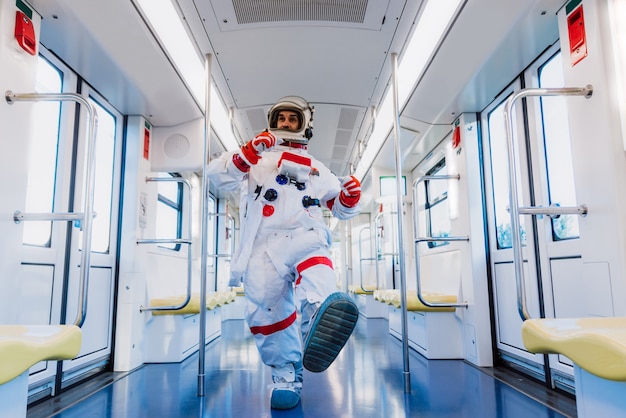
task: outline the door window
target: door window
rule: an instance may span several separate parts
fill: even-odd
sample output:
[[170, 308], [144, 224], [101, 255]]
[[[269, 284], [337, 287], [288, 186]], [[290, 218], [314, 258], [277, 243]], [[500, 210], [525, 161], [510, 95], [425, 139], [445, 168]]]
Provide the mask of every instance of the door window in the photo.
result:
[[[506, 101], [503, 101], [488, 114], [488, 135], [491, 157], [492, 184], [493, 190], [493, 200], [495, 216], [495, 226], [498, 249], [512, 248], [511, 231], [511, 223], [509, 211], [509, 191], [508, 156], [506, 134], [504, 119], [504, 109]], [[520, 220], [520, 234], [522, 245], [526, 245], [526, 230], [523, 216]], [[517, 184], [518, 191], [522, 189], [521, 184], [521, 178], [518, 162], [517, 167]], [[517, 130], [515, 117], [512, 117], [513, 125], [513, 131], [516, 132]]]
[[[55, 185], [59, 139], [61, 102], [34, 102], [33, 107], [33, 117], [37, 122], [33, 127], [33, 139], [29, 151], [28, 180], [25, 209], [25, 213], [52, 213], [55, 191]], [[36, 93], [62, 93], [62, 74], [54, 65], [39, 55], [37, 72]], [[23, 245], [50, 247], [51, 243], [52, 221], [38, 221], [36, 222], [24, 222], [23, 227]]]
[[[541, 97], [541, 114], [543, 125], [543, 137], [548, 175], [548, 191], [550, 204], [558, 206], [577, 206], [571, 149], [566, 97], [562, 96]], [[562, 54], [558, 53], [538, 69], [540, 88], [562, 87], [564, 83], [562, 68]], [[560, 240], [578, 238], [579, 234], [578, 215], [562, 215], [552, 220], [552, 239], [556, 241]]]
[[96, 136], [96, 161], [94, 207], [94, 212], [97, 214], [93, 221], [92, 252], [108, 253], [110, 248], [111, 217], [113, 198], [114, 161], [115, 157], [116, 129], [116, 125], [117, 121], [115, 116], [102, 106], [94, 99], [90, 97], [90, 103], [95, 107], [98, 117], [98, 128]]

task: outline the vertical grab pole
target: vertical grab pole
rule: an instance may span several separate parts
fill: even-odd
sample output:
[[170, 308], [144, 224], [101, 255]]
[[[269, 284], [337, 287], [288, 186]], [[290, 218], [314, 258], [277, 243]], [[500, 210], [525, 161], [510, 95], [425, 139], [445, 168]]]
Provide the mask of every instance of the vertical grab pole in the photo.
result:
[[210, 104], [211, 82], [211, 54], [206, 54], [205, 59], [206, 87], [205, 85], [205, 112], [204, 145], [202, 175], [202, 186], [201, 245], [200, 303], [199, 344], [198, 379], [198, 388], [197, 392], [198, 396], [205, 396], [205, 344], [206, 322], [206, 287], [208, 244], [208, 216], [209, 182], [207, 174], [207, 165], [209, 161], [210, 151]]
[[515, 101], [519, 98], [524, 97], [523, 90], [512, 95], [506, 102], [504, 110], [504, 120], [506, 137], [509, 177], [509, 201], [511, 229], [511, 236], [513, 256], [513, 261], [516, 283], [518, 306], [518, 310], [519, 314], [523, 320], [529, 319], [530, 315], [527, 310], [523, 271], [523, 255], [520, 228], [519, 209], [517, 183], [517, 169], [515, 155], [515, 141], [513, 135], [514, 129], [513, 125], [514, 121], [512, 112]]
[[87, 172], [86, 187], [86, 196], [84, 196], [84, 212], [85, 216], [83, 226], [83, 249], [81, 255], [81, 276], [79, 293], [81, 298], [81, 306], [78, 310], [74, 324], [81, 328], [84, 323], [87, 311], [89, 271], [91, 264], [90, 258], [91, 252], [93, 229], [93, 219], [95, 215], [94, 206], [96, 174], [95, 170], [96, 162], [96, 140], [98, 119], [96, 110], [89, 101], [84, 99], [81, 103], [86, 107], [88, 115], [88, 139], [87, 162], [89, 165]]
[[401, 314], [402, 340], [403, 345], [404, 387], [404, 393], [411, 393], [409, 361], [408, 332], [406, 302], [406, 284], [403, 233], [402, 186], [401, 152], [399, 142], [399, 112], [398, 93], [397, 64], [398, 54], [393, 52], [391, 56], [392, 68], [392, 78], [394, 122], [393, 126], [396, 164], [396, 183], [398, 238], [398, 253], [400, 280]]
[[346, 291], [349, 290], [349, 283], [353, 285], [353, 268], [352, 270], [353, 256], [352, 252], [353, 246], [352, 236], [353, 228], [353, 222], [351, 218], [346, 222], [345, 229], [346, 234], [346, 239], [345, 244], [347, 257], [346, 264]]

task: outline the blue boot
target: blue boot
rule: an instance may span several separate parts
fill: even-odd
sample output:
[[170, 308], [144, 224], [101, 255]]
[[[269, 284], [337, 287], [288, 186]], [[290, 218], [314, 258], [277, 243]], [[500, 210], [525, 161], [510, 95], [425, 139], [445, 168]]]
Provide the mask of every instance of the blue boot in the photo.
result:
[[301, 382], [290, 382], [280, 381], [281, 379], [274, 378], [274, 383], [270, 400], [271, 408], [284, 410], [285, 409], [291, 409], [297, 406], [300, 401], [300, 395], [302, 384]]
[[312, 325], [304, 341], [303, 363], [305, 368], [312, 372], [320, 372], [326, 370], [335, 359], [349, 338], [355, 327], [359, 315], [358, 308], [346, 293], [337, 292], [330, 295], [322, 304], [312, 319]]
[[270, 403], [272, 409], [291, 409], [297, 406], [300, 401], [300, 396], [302, 385], [302, 366], [299, 362], [298, 365], [289, 364], [281, 368], [273, 368], [272, 373], [272, 378], [273, 382]]

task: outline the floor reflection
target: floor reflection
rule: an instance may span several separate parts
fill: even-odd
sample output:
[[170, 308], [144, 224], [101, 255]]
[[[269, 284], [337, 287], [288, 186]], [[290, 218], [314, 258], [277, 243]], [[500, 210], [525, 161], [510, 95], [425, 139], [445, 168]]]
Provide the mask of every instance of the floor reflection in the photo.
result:
[[[205, 396], [198, 396], [198, 360], [197, 353], [181, 363], [146, 365], [92, 394], [76, 395], [82, 390], [79, 386], [52, 400], [44, 402], [29, 409], [28, 418], [143, 417], [213, 417], [236, 418], [259, 417], [407, 417], [434, 418], [457, 417], [556, 418], [566, 416], [549, 408], [465, 362], [456, 360], [427, 360], [410, 349], [410, 394], [404, 391], [403, 355], [401, 342], [389, 335], [387, 320], [361, 318], [353, 335], [333, 365], [323, 373], [305, 372], [301, 404], [291, 411], [276, 411], [269, 409], [269, 390], [266, 386], [271, 383], [269, 369], [261, 364], [252, 338], [242, 320], [230, 320], [223, 323], [222, 337], [207, 346], [205, 361]], [[63, 398], [80, 400], [64, 405]]]

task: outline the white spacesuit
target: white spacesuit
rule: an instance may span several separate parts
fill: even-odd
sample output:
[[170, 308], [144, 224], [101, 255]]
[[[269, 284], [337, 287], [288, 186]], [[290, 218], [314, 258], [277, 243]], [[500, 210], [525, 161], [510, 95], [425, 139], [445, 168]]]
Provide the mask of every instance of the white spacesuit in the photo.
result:
[[[268, 130], [252, 139], [237, 152], [225, 153], [210, 162], [208, 172], [211, 181], [221, 190], [240, 190], [240, 244], [231, 262], [231, 286], [243, 281], [247, 305], [246, 320], [253, 334], [263, 362], [272, 367], [274, 386], [271, 396], [271, 407], [281, 409], [293, 408], [299, 402], [302, 379], [302, 365], [313, 372], [324, 371], [335, 358], [349, 337], [358, 319], [358, 310], [346, 294], [337, 292], [336, 278], [330, 256], [331, 234], [323, 219], [323, 208], [328, 209], [338, 219], [348, 219], [359, 213], [360, 183], [352, 176], [339, 179], [319, 161], [307, 154], [307, 144], [312, 135], [313, 108], [302, 98], [291, 96], [280, 100], [268, 113]], [[302, 314], [300, 328], [297, 319], [298, 308]]]

